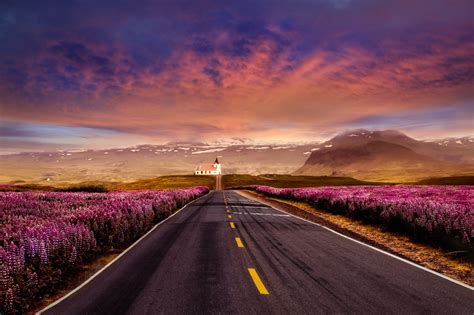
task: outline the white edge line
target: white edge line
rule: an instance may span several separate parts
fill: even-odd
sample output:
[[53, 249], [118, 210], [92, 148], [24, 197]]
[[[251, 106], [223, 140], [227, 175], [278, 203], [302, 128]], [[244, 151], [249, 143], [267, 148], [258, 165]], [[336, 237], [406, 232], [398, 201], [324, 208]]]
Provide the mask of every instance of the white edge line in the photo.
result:
[[84, 282], [74, 289], [59, 299], [55, 301], [39, 311], [34, 314], [39, 315], [60, 303], [71, 296], [82, 288], [90, 282], [101, 273], [125, 254], [156, 229], [157, 227], [165, 222], [169, 219], [177, 214], [191, 204], [208, 195], [208, 193], [200, 197], [189, 202], [182, 207], [171, 215], [154, 225], [150, 230], [128, 247], [116, 257], [111, 261], [90, 277]]
[[[340, 236], [353, 241], [359, 244], [363, 245], [381, 253], [382, 253], [406, 263], [433, 274], [452, 282], [459, 285], [471, 290], [474, 290], [474, 287], [462, 282], [444, 275], [435, 271], [398, 256], [383, 250], [360, 241], [338, 232], [330, 228], [315, 222], [310, 221], [308, 220], [292, 214], [283, 210], [276, 208], [272, 205], [265, 202], [255, 199], [253, 200], [260, 202], [269, 206], [275, 210], [288, 214], [288, 215], [307, 222], [321, 227], [327, 230]], [[235, 191], [242, 196], [247, 198], [249, 197], [242, 194], [241, 195], [239, 191]]]

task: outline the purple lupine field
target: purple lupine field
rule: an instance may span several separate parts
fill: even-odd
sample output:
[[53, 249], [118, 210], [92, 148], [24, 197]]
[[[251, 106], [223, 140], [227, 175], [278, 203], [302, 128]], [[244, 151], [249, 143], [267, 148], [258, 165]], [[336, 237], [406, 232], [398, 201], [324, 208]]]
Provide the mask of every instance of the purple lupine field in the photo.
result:
[[267, 186], [250, 186], [246, 187], [266, 195], [287, 199], [306, 202], [318, 208], [332, 212], [346, 215], [366, 221], [402, 231], [413, 236], [430, 241], [448, 240], [472, 246], [474, 234], [474, 186], [420, 186], [399, 185], [395, 186], [358, 186], [307, 188], [275, 188]]
[[188, 189], [174, 190], [94, 193], [46, 192], [0, 192], [0, 281], [1, 289], [0, 301], [3, 308], [0, 313], [7, 313], [27, 308], [31, 302], [58, 287], [64, 277], [72, 272], [78, 266], [108, 249], [129, 244], [142, 235], [156, 223], [167, 217], [184, 204], [208, 192], [208, 187], [196, 187]]

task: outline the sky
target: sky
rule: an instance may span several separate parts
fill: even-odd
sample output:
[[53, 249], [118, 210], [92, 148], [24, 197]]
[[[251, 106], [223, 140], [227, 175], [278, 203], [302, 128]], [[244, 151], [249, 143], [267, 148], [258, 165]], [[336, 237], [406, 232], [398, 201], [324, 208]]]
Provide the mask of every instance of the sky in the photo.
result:
[[205, 142], [245, 137], [258, 142], [305, 142], [323, 140], [339, 132], [356, 128], [401, 130], [416, 138], [439, 138], [474, 134], [474, 5], [471, 0], [429, 1], [398, 0], [392, 1], [319, 0], [159, 1], [46, 1], [6, 1], [0, 3], [0, 142], [2, 150], [19, 151], [85, 147], [116, 147], [138, 144], [194, 141]]

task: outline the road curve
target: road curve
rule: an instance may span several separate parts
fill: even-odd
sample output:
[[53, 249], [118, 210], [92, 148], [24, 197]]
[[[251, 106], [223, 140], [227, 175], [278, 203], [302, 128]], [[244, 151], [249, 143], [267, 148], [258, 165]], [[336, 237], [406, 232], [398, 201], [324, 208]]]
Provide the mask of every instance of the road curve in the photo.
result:
[[283, 213], [231, 191], [215, 191], [193, 203], [161, 225], [92, 280], [70, 296], [43, 312], [45, 314], [158, 314], [231, 313], [253, 314], [282, 313], [305, 314], [328, 313], [384, 313], [395, 314], [429, 313], [474, 314], [474, 291], [338, 235], [318, 226]]

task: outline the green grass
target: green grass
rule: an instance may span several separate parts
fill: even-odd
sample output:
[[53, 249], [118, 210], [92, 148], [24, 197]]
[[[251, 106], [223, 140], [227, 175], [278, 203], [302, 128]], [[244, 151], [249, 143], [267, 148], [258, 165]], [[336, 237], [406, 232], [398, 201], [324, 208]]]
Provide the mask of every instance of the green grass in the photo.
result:
[[195, 186], [206, 186], [214, 190], [215, 182], [215, 178], [211, 176], [177, 175], [175, 176], [162, 176], [153, 178], [137, 180], [130, 182], [108, 182], [94, 181], [84, 182], [71, 186], [59, 188], [59, 190], [66, 191], [78, 191], [77, 188], [86, 188], [81, 191], [89, 191], [88, 187], [96, 187], [103, 188], [107, 191], [122, 190], [143, 190], [176, 189], [187, 188]]
[[449, 176], [451, 177], [446, 177], [430, 178], [419, 181], [414, 184], [423, 185], [474, 185], [474, 176]]
[[16, 185], [11, 184], [13, 185], [1, 185], [0, 187], [0, 191], [14, 191], [18, 192], [25, 191], [54, 191], [55, 187], [43, 185], [33, 184], [19, 184], [21, 185], [15, 184]]
[[184, 175], [178, 175], [176, 176], [164, 176], [148, 179], [138, 180], [133, 182], [127, 183], [110, 183], [105, 186], [111, 190], [125, 190], [148, 189], [172, 189], [187, 188], [195, 186], [206, 186], [210, 188], [210, 189], [214, 189], [215, 185], [215, 176], [206, 176]]
[[58, 188], [54, 190], [56, 191], [71, 192], [108, 192], [109, 190], [105, 185], [97, 184], [78, 184], [80, 185], [69, 186], [62, 188]]
[[54, 191], [77, 192], [103, 192], [117, 190], [133, 190], [174, 189], [187, 188], [195, 186], [206, 186], [213, 190], [215, 186], [215, 177], [210, 176], [178, 175], [176, 176], [164, 176], [147, 179], [138, 180], [131, 182], [114, 182], [90, 181], [73, 184], [62, 183], [55, 186], [51, 186], [32, 184], [0, 185], [0, 191]]
[[[138, 180], [131, 182], [113, 182], [91, 181], [74, 184], [63, 183], [56, 186], [49, 186], [34, 184], [21, 183], [9, 185], [0, 185], [0, 191], [66, 191], [103, 192], [117, 190], [135, 190], [158, 189], [175, 189], [186, 188], [194, 186], [206, 186], [211, 189], [215, 189], [215, 176], [180, 175], [174, 176], [163, 176], [147, 179]], [[222, 180], [223, 188], [228, 188], [249, 185], [264, 185], [281, 188], [288, 187], [303, 187], [365, 185], [373, 185], [386, 184], [388, 183], [367, 182], [348, 177], [316, 176], [299, 176], [270, 174], [258, 175], [252, 175], [232, 174], [230, 175], [223, 175]], [[417, 185], [474, 185], [474, 176], [454, 176], [452, 177], [432, 178], [423, 180], [412, 184]]]
[[303, 176], [281, 175], [270, 174], [268, 175], [260, 175], [256, 176], [252, 175], [238, 175], [224, 175], [222, 181], [224, 188], [249, 185], [264, 185], [281, 188], [286, 187], [305, 187], [328, 186], [357, 185], [366, 185], [383, 184], [363, 181], [348, 177], [317, 176]]

